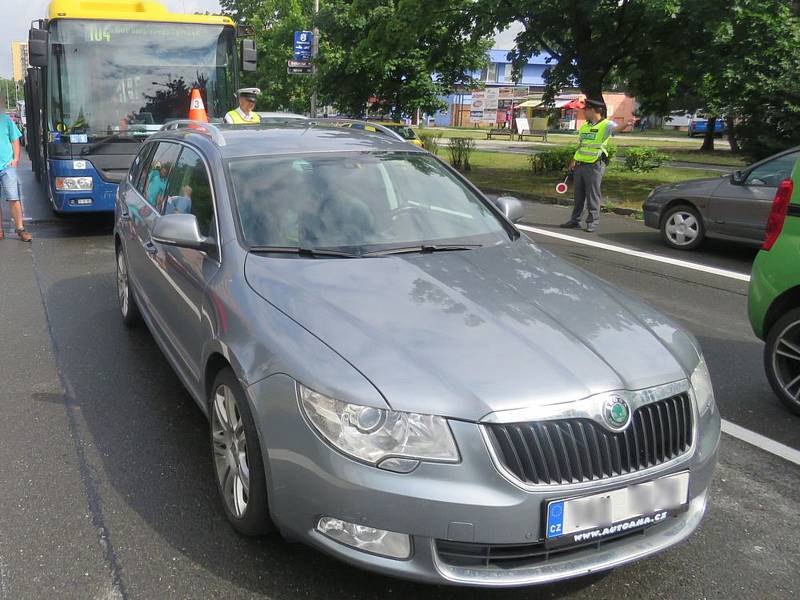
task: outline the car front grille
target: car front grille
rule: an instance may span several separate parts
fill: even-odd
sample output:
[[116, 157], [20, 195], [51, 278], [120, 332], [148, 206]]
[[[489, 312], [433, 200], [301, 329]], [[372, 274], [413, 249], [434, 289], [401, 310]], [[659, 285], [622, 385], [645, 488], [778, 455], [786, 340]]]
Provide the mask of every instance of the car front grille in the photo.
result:
[[496, 459], [515, 479], [526, 484], [566, 484], [594, 481], [640, 471], [672, 460], [687, 452], [691, 447], [694, 433], [693, 414], [689, 396], [684, 393], [639, 407], [633, 414], [630, 425], [622, 432], [612, 432], [589, 418], [580, 418], [504, 424], [483, 424], [494, 447]]
[[441, 563], [454, 567], [509, 569], [529, 567], [546, 562], [551, 559], [564, 556], [590, 548], [598, 549], [631, 537], [647, 535], [648, 529], [631, 532], [625, 532], [606, 538], [602, 541], [551, 549], [547, 549], [542, 541], [533, 543], [512, 545], [504, 544], [485, 544], [456, 542], [441, 540], [435, 540], [436, 554]]

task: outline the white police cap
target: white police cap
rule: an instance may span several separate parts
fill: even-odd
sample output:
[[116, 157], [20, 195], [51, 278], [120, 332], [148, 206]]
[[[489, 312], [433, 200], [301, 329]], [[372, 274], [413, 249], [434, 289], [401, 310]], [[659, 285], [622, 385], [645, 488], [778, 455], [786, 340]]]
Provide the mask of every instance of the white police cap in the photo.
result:
[[249, 87], [245, 88], [237, 89], [237, 96], [241, 96], [252, 97], [253, 99], [261, 93], [260, 89], [256, 87]]

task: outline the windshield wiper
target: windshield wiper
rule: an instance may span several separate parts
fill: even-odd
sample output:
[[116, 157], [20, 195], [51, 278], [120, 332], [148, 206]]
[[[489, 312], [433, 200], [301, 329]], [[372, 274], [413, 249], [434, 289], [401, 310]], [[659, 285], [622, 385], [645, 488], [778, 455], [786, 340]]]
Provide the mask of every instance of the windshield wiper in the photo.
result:
[[469, 250], [482, 247], [482, 244], [420, 244], [412, 246], [393, 248], [368, 252], [363, 254], [363, 256], [377, 256], [412, 253], [429, 253], [447, 251], [454, 251]]
[[296, 254], [300, 256], [315, 257], [320, 256], [349, 258], [359, 258], [360, 255], [342, 251], [318, 248], [287, 246], [253, 246], [248, 249], [252, 252], [261, 253], [289, 253]]

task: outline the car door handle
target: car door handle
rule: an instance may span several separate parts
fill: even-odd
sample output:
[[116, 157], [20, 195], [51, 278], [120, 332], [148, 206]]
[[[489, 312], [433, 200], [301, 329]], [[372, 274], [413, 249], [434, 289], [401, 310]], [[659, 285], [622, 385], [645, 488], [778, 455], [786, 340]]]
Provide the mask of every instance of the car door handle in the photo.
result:
[[144, 245], [146, 252], [151, 255], [154, 256], [158, 253], [158, 249], [152, 241], [147, 241]]

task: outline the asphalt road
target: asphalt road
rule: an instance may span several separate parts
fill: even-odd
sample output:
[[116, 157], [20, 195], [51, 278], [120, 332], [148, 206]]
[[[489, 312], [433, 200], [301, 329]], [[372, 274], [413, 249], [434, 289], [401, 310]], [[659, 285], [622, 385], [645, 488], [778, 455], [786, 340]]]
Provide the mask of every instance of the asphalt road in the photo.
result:
[[[603, 575], [545, 587], [497, 591], [422, 586], [358, 571], [302, 546], [289, 544], [275, 536], [251, 541], [237, 536], [225, 522], [212, 479], [207, 424], [145, 329], [127, 331], [120, 322], [116, 301], [110, 218], [53, 220], [28, 171], [22, 168], [27, 214], [38, 219], [29, 225], [36, 238], [31, 246], [16, 241], [11, 234], [0, 245], [0, 565], [0, 600], [39, 598], [355, 598], [520, 599], [547, 598], [791, 598], [800, 595], [800, 558], [795, 533], [800, 513], [800, 467], [725, 434], [710, 507], [701, 529], [685, 544], [659, 556]], [[638, 295], [690, 328], [698, 336], [708, 359], [723, 418], [800, 449], [800, 420], [784, 411], [769, 390], [760, 365], [761, 344], [751, 333], [744, 314], [746, 286], [743, 282], [531, 234], [537, 242], [570, 261]], [[669, 254], [643, 226], [618, 216], [604, 217], [594, 239]], [[746, 273], [754, 250], [713, 244], [690, 259]], [[566, 218], [564, 208], [529, 204], [526, 223], [547, 227]]]

